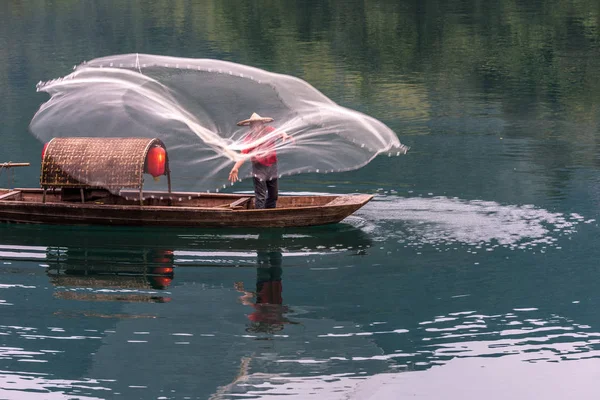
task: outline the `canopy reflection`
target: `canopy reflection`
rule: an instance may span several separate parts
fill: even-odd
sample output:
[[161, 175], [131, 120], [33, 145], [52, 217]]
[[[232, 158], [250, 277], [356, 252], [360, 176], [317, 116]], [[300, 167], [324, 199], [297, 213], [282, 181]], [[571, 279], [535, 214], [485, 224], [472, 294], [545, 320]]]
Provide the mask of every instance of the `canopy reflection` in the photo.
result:
[[173, 254], [171, 250], [152, 249], [141, 251], [134, 255], [126, 251], [124, 258], [115, 257], [114, 253], [108, 253], [95, 249], [77, 249], [61, 250], [60, 248], [48, 247], [47, 256], [50, 265], [46, 271], [51, 283], [55, 287], [54, 298], [70, 300], [98, 301], [148, 302], [163, 303], [172, 299], [159, 292], [168, 288], [174, 276]]

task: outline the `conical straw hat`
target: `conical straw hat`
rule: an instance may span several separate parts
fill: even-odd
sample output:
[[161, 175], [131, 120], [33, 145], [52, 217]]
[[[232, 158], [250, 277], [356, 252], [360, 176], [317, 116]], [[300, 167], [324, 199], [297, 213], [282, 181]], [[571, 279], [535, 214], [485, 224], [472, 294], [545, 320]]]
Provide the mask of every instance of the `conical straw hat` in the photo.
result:
[[264, 123], [271, 122], [275, 119], [268, 117], [262, 117], [256, 113], [253, 113], [249, 119], [242, 120], [237, 123], [238, 126], [246, 126], [250, 124], [252, 122], [262, 122]]

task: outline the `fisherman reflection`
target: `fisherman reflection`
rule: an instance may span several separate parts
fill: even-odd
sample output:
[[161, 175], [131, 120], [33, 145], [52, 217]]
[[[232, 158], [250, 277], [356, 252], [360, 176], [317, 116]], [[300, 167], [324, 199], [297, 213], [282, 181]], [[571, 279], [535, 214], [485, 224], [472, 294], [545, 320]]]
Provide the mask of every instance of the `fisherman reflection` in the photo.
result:
[[[250, 323], [246, 331], [251, 332], [274, 333], [282, 330], [285, 324], [298, 324], [286, 318], [285, 314], [290, 312], [289, 308], [283, 305], [282, 296], [282, 252], [278, 249], [271, 249], [257, 251], [257, 267], [256, 290], [255, 292], [245, 290], [243, 282], [238, 282], [234, 283], [234, 287], [238, 292], [243, 293], [240, 299], [242, 304], [252, 307], [254, 310], [248, 317]], [[254, 297], [255, 301], [251, 301]]]

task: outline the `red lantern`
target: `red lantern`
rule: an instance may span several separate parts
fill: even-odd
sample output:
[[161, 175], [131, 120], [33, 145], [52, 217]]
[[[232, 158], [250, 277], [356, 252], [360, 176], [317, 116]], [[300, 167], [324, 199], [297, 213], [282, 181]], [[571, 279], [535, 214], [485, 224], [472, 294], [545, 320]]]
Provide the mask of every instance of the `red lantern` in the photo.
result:
[[165, 174], [166, 158], [166, 152], [164, 148], [157, 146], [150, 149], [147, 155], [146, 162], [146, 172], [153, 176], [155, 178]]
[[49, 143], [45, 143], [43, 147], [42, 154], [41, 153], [42, 157], [42, 162], [44, 159], [44, 157]]

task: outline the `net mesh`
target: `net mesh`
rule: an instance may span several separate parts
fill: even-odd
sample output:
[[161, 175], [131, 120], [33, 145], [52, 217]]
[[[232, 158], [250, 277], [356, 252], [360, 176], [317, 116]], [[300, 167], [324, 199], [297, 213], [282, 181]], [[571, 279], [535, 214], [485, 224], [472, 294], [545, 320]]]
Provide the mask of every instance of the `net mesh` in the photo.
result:
[[[297, 78], [230, 62], [208, 59], [191, 59], [139, 54], [128, 54], [99, 58], [77, 66], [73, 72], [65, 77], [38, 84], [37, 89], [50, 94], [51, 98], [42, 105], [31, 121], [30, 129], [39, 139], [46, 142], [55, 137], [132, 137], [159, 138], [168, 148], [174, 188], [207, 191], [220, 190], [228, 185], [228, 175], [235, 162], [245, 160], [239, 175], [241, 179], [252, 176], [252, 163], [268, 154], [276, 155], [278, 176], [307, 172], [326, 173], [351, 170], [364, 166], [379, 154], [399, 155], [406, 153], [407, 147], [401, 144], [396, 134], [383, 123], [362, 113], [339, 106], [306, 82]], [[249, 127], [236, 125], [241, 120], [247, 119], [254, 113], [274, 119], [267, 124], [273, 128], [263, 135], [251, 135]], [[103, 186], [103, 182], [96, 180], [93, 185]], [[64, 171], [72, 172], [69, 166]]]

